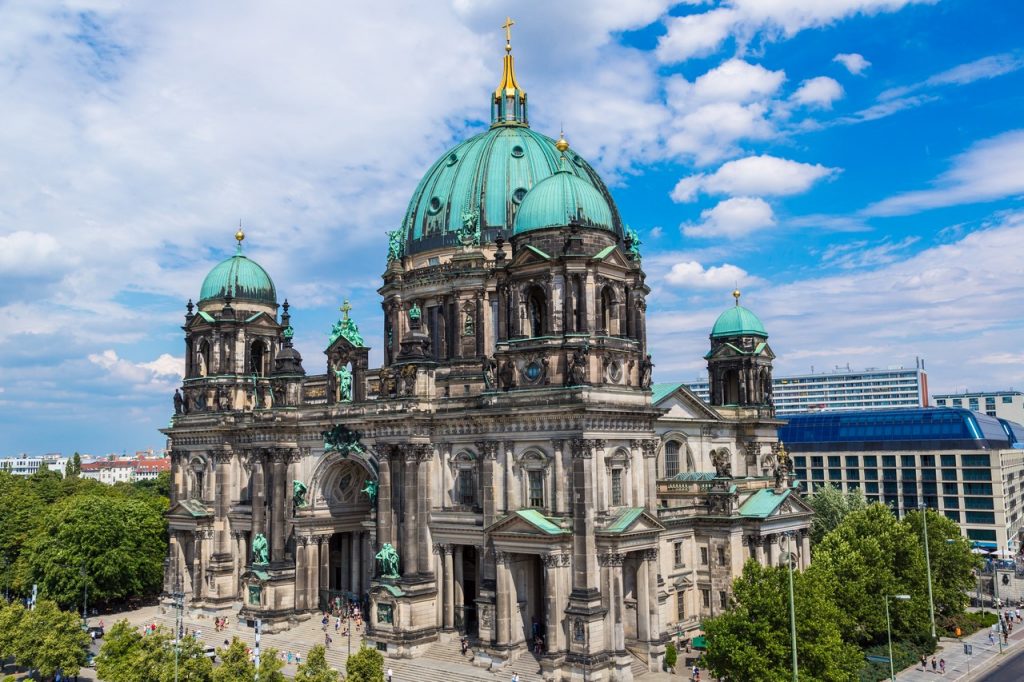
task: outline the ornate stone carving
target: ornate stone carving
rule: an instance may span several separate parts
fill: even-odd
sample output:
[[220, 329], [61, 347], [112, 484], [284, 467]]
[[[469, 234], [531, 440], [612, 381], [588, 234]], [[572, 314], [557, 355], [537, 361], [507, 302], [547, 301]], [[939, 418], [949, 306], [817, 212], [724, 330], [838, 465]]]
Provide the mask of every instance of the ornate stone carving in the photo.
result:
[[644, 439], [642, 442], [643, 456], [646, 458], [652, 458], [656, 457], [658, 448], [661, 442], [657, 439]]
[[496, 565], [501, 565], [507, 567], [511, 564], [512, 553], [505, 551], [497, 550], [497, 548], [494, 552], [494, 559]]
[[588, 459], [592, 458], [593, 454], [592, 450], [593, 442], [585, 439], [573, 439], [571, 442], [572, 459]]
[[602, 566], [611, 567], [618, 567], [622, 566], [625, 558], [625, 554], [614, 552], [605, 552], [598, 555], [599, 564]]
[[642, 557], [644, 561], [658, 561], [659, 552], [658, 548], [651, 548], [643, 550]]

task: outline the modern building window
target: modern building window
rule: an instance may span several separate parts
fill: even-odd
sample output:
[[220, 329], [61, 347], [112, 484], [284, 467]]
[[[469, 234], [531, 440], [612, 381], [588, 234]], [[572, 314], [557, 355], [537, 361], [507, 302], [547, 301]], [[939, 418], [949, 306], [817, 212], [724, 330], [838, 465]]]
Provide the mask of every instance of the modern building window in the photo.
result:
[[991, 473], [989, 469], [963, 469], [961, 476], [964, 481], [991, 481]]
[[918, 499], [916, 495], [912, 496], [904, 496], [904, 501], [903, 505], [905, 510], [912, 510], [918, 507]]
[[863, 463], [865, 467], [877, 467], [877, 456], [873, 455], [865, 455], [863, 459]]
[[842, 477], [840, 469], [829, 469], [829, 481], [840, 481]]
[[967, 529], [967, 535], [969, 539], [980, 541], [988, 541], [992, 542], [996, 541], [996, 531], [989, 529]]
[[893, 495], [897, 494], [898, 490], [898, 484], [895, 482], [883, 482], [883, 492], [887, 495]]
[[544, 505], [544, 488], [543, 484], [544, 470], [528, 470], [529, 499], [529, 506], [535, 508], [542, 508]]
[[894, 469], [883, 469], [883, 480], [890, 481], [897, 480], [897, 471]]
[[956, 455], [941, 455], [941, 467], [956, 467]]
[[811, 456], [811, 467], [824, 467], [824, 458], [820, 456]]
[[811, 473], [812, 473], [812, 480], [819, 481], [824, 481], [824, 470], [820, 469], [813, 469]]
[[674, 566], [679, 567], [684, 565], [683, 557], [683, 542], [675, 542], [673, 548]]
[[921, 467], [935, 467], [935, 455], [921, 455]]
[[916, 473], [914, 469], [910, 468], [905, 468], [901, 470], [902, 476], [900, 477], [904, 480], [908, 480], [912, 481], [916, 479]]
[[995, 524], [994, 512], [968, 511], [965, 514], [966, 523], [971, 524]]
[[708, 547], [701, 547], [700, 549], [701, 565], [708, 565], [709, 556], [708, 555]]
[[938, 498], [935, 496], [927, 495], [922, 497], [922, 504], [928, 508], [937, 510], [939, 505], [938, 504]]
[[858, 469], [846, 469], [846, 477], [848, 481], [859, 481], [860, 477]]
[[957, 483], [943, 483], [943, 494], [948, 495], [957, 495], [959, 492]]
[[877, 494], [879, 491], [879, 486], [877, 482], [865, 482], [865, 489], [866, 493], [871, 494]]
[[676, 441], [669, 441], [665, 443], [664, 455], [665, 477], [671, 477], [676, 476], [680, 471], [680, 444]]
[[806, 467], [806, 456], [794, 456], [794, 463], [795, 467], [799, 467], [801, 468]]
[[840, 463], [842, 459], [838, 456], [828, 456], [828, 467], [838, 467], [842, 465]]
[[877, 480], [878, 476], [878, 469], [864, 469], [864, 478], [867, 480]]
[[611, 470], [611, 502], [612, 506], [620, 506], [623, 504], [622, 485], [622, 469], [617, 468]]
[[988, 467], [991, 465], [990, 456], [986, 454], [984, 455], [961, 455], [961, 465], [964, 467]]
[[901, 463], [903, 467], [913, 469], [915, 466], [915, 455], [902, 455], [901, 458]]
[[955, 481], [958, 477], [956, 469], [942, 469], [942, 479], [945, 481]]
[[[963, 489], [965, 495], [993, 495], [992, 483], [964, 483]], [[1012, 494], [1012, 489], [1008, 492]]]
[[955, 497], [943, 497], [943, 504], [946, 509], [959, 509], [960, 507], [959, 498]]
[[855, 455], [849, 455], [845, 457], [845, 462], [847, 467], [858, 467], [858, 457]]
[[983, 510], [990, 510], [994, 509], [994, 503], [992, 498], [980, 497], [964, 497], [964, 506], [966, 509]]
[[1001, 399], [1001, 403], [1004, 404], [1012, 404], [1012, 396], [1002, 396]]
[[882, 455], [882, 467], [896, 467], [896, 457], [893, 455]]
[[946, 509], [943, 513], [946, 517], [960, 524], [961, 516], [960, 511], [954, 510], [950, 510]]
[[725, 558], [725, 551], [723, 547], [717, 547], [717, 560], [718, 566], [725, 566], [726, 561]]
[[936, 399], [936, 404], [937, 406], [941, 406], [943, 407], [947, 405], [947, 400], [945, 399]]
[[904, 481], [902, 484], [902, 490], [904, 494], [917, 494], [917, 487], [916, 483], [912, 482]]
[[711, 598], [709, 589], [703, 589], [701, 590], [703, 606], [705, 609], [709, 609], [711, 605]]
[[925, 482], [921, 484], [921, 491], [923, 495], [933, 495], [937, 494], [937, 484], [933, 482]]

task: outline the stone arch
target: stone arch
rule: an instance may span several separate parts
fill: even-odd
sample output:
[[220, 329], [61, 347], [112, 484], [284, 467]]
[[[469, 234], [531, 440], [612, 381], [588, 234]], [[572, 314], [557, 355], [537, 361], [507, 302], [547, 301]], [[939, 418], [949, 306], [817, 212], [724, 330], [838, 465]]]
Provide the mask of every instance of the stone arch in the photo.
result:
[[[366, 480], [378, 481], [377, 456], [368, 452], [357, 454], [343, 454], [335, 451], [325, 453], [316, 464], [308, 486], [310, 493], [309, 505], [312, 510], [327, 509], [344, 503], [348, 496], [344, 494], [340, 500], [333, 489], [340, 486], [342, 474], [341, 470], [349, 467], [338, 467], [342, 463], [351, 463], [359, 468], [352, 470], [353, 480], [360, 478], [358, 489], [362, 489]], [[362, 497], [351, 498], [354, 502], [353, 506], [369, 506], [369, 499], [363, 494]], [[361, 478], [355, 474], [362, 473]]]
[[480, 480], [479, 457], [470, 450], [461, 449], [449, 461], [452, 477], [451, 476], [452, 486], [447, 492], [451, 503], [455, 506], [472, 508], [477, 506], [480, 498], [479, 491]]
[[550, 455], [540, 448], [535, 446], [530, 446], [514, 457], [516, 467], [520, 473], [520, 499], [523, 507], [545, 509], [550, 507], [553, 499], [553, 483], [551, 479], [551, 465], [553, 461]]
[[610, 283], [602, 287], [599, 298], [600, 308], [600, 328], [606, 335], [613, 336], [618, 335], [618, 303], [615, 289]]
[[678, 456], [676, 473], [697, 471], [697, 460], [690, 445], [688, 436], [680, 431], [671, 431], [661, 435], [661, 442], [657, 456], [657, 469], [659, 477], [668, 477], [667, 460], [669, 447], [669, 443], [678, 443], [677, 455]]
[[550, 322], [548, 312], [548, 296], [544, 287], [538, 284], [531, 284], [524, 288], [525, 315], [523, 332], [525, 336], [536, 338], [547, 335], [550, 331]]
[[248, 341], [247, 346], [247, 360], [248, 370], [250, 374], [255, 374], [262, 377], [269, 375], [271, 355], [269, 345], [266, 339], [257, 337]]
[[211, 498], [208, 494], [208, 488], [211, 483], [211, 465], [209, 459], [205, 456], [198, 453], [194, 453], [189, 457], [188, 464], [186, 468], [187, 482], [187, 499], [205, 500]]

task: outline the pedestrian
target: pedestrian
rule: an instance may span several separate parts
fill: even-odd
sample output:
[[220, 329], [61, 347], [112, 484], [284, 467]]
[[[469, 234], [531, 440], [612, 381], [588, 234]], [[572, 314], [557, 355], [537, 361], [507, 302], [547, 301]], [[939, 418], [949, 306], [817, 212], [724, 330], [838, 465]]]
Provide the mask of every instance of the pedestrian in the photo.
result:
[[513, 674], [511, 678], [511, 682], [519, 682], [519, 677], [517, 672], [513, 672]]
[[294, 656], [292, 652], [288, 651], [286, 654], [287, 662], [288, 665], [291, 665], [293, 661]]
[[392, 682], [392, 678], [393, 674], [392, 669], [389, 667], [387, 670], [386, 676], [387, 678], [387, 682]]
[[336, 634], [340, 628], [341, 620], [340, 616], [336, 616], [335, 621], [334, 627]]
[[939, 663], [940, 673], [940, 674], [944, 675], [945, 671], [946, 664], [944, 659], [940, 659]]
[[988, 638], [990, 645], [994, 644], [994, 642], [993, 633], [991, 629], [988, 633]]
[[465, 656], [467, 652], [468, 646], [467, 639], [464, 635], [460, 640], [461, 650], [462, 655]]
[[325, 632], [325, 648], [329, 649], [331, 644], [332, 640], [328, 633]]
[[934, 655], [931, 659], [931, 665], [933, 672], [937, 672], [937, 661]]
[[921, 669], [926, 672], [927, 666], [927, 658], [925, 655], [921, 655], [920, 658]]
[[227, 648], [230, 646], [229, 640], [225, 638], [224, 643], [224, 647]]

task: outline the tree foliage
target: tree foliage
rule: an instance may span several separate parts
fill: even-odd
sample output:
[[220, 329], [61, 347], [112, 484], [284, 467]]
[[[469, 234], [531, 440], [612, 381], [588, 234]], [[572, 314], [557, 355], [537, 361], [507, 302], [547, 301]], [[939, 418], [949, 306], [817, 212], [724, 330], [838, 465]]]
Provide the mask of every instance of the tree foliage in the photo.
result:
[[[932, 510], [927, 510], [927, 518], [929, 555], [932, 575], [933, 597], [936, 622], [939, 627], [952, 629], [968, 603], [968, 593], [975, 585], [974, 570], [981, 567], [982, 559], [973, 554], [970, 541], [963, 537], [958, 524]], [[904, 518], [915, 538], [923, 538], [923, 513], [911, 512]]]
[[817, 545], [827, 534], [840, 525], [844, 518], [852, 512], [864, 509], [867, 505], [865, 497], [859, 489], [846, 493], [831, 485], [825, 485], [815, 490], [814, 494], [804, 499], [815, 513], [810, 530], [810, 538], [813, 546]]
[[[331, 668], [326, 661], [326, 651], [324, 646], [316, 644], [308, 653], [307, 657], [298, 667], [294, 682], [339, 682], [339, 673]], [[354, 682], [354, 678], [348, 677], [349, 682]], [[359, 652], [348, 659], [351, 661]]]
[[359, 651], [349, 657], [346, 662], [346, 682], [384, 682], [384, 662], [383, 655], [377, 650], [363, 645]]
[[261, 655], [261, 664], [256, 678], [256, 682], [286, 682], [283, 670], [284, 664], [279, 654], [278, 650], [272, 647], [267, 647]]
[[6, 605], [0, 613], [0, 648], [4, 654], [13, 656], [19, 665], [36, 670], [44, 677], [49, 677], [60, 671], [67, 675], [76, 675], [85, 661], [90, 638], [82, 629], [77, 614], [60, 610], [54, 601], [39, 600], [33, 610], [26, 610], [19, 604]]
[[[751, 559], [734, 583], [734, 607], [728, 611], [703, 623], [709, 646], [704, 661], [714, 675], [732, 679], [789, 680], [791, 661], [791, 643], [789, 609], [789, 573], [787, 567], [764, 567]], [[797, 632], [797, 646], [801, 678], [810, 681], [842, 681], [855, 675], [861, 664], [860, 652], [856, 647], [843, 641], [838, 624], [838, 609], [829, 597], [829, 586], [812, 573], [794, 573], [794, 586]]]
[[[167, 629], [160, 627], [155, 633], [143, 635], [134, 629], [124, 620], [113, 626], [107, 634], [97, 660], [97, 675], [108, 682], [173, 682], [175, 678], [175, 643]], [[179, 682], [215, 682], [213, 664], [206, 656], [201, 642], [189, 637], [181, 640], [177, 647], [177, 674]], [[221, 678], [233, 680], [237, 678]]]
[[242, 680], [253, 680], [255, 676], [255, 667], [249, 656], [248, 649], [245, 643], [234, 636], [231, 641], [229, 646], [217, 652], [222, 662], [214, 669], [213, 682], [236, 682]]

